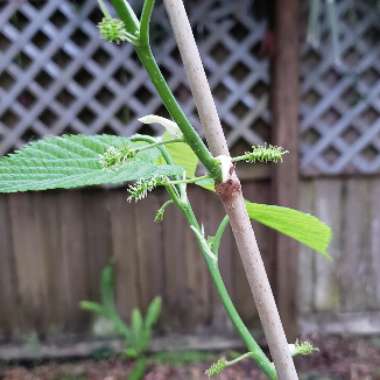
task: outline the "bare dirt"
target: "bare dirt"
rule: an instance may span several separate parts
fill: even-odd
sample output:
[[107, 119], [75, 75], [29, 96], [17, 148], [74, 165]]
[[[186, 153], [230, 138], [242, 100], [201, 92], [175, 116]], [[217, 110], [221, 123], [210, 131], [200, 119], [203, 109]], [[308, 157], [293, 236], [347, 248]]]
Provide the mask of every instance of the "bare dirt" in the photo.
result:
[[[308, 380], [380, 380], [380, 337], [347, 339], [347, 338], [330, 337], [323, 339], [312, 339], [313, 343], [321, 350], [312, 356], [301, 358], [297, 358], [296, 363], [301, 379]], [[8, 365], [2, 364], [0, 368], [0, 379], [5, 380], [126, 380], [132, 365], [121, 359], [114, 358], [105, 360], [97, 360], [91, 359], [83, 361], [75, 361], [59, 363], [52, 362], [36, 365]], [[148, 368], [144, 380], [206, 380], [204, 373], [211, 361], [184, 365], [176, 363], [164, 364], [151, 364]], [[260, 374], [251, 361], [247, 360], [239, 365], [227, 369], [217, 378], [221, 380], [265, 380], [264, 376]]]

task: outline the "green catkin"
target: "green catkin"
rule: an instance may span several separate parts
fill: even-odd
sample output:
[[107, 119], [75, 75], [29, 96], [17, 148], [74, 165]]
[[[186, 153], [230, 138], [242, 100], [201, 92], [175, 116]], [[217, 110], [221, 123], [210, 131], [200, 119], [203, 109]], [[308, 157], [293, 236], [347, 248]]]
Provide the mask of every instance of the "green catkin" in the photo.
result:
[[294, 345], [294, 356], [299, 355], [305, 356], [308, 355], [320, 350], [318, 348], [313, 346], [309, 341], [305, 341], [301, 342], [297, 340]]
[[99, 161], [102, 167], [106, 169], [119, 166], [125, 163], [130, 159], [134, 158], [136, 154], [136, 150], [132, 149], [127, 146], [125, 146], [118, 148], [111, 146], [101, 155], [99, 157]]
[[156, 188], [156, 187], [165, 185], [170, 180], [164, 176], [156, 176], [158, 177], [153, 177], [149, 179], [139, 180], [134, 184], [129, 186], [128, 191], [129, 195], [127, 199], [129, 203], [133, 201], [137, 202], [147, 197], [147, 194]]
[[220, 358], [220, 359], [211, 365], [205, 372], [206, 375], [210, 378], [212, 377], [217, 376], [223, 372], [223, 371], [227, 366], [227, 362], [225, 358]]
[[256, 162], [264, 163], [273, 162], [275, 163], [282, 162], [284, 155], [289, 153], [281, 147], [270, 145], [263, 145], [261, 146], [252, 146], [252, 152], [247, 152], [242, 156], [246, 162], [251, 163], [258, 163]]
[[109, 42], [118, 44], [124, 42], [129, 41], [128, 33], [125, 29], [124, 23], [121, 20], [107, 16], [102, 19], [98, 24], [100, 34], [103, 39]]

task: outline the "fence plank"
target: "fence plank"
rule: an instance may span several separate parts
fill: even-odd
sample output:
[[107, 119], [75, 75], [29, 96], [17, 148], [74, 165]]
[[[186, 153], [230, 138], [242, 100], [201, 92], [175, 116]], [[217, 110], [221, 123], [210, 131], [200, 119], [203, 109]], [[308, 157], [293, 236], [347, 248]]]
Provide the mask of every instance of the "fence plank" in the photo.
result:
[[64, 274], [64, 282], [62, 285], [65, 290], [66, 306], [65, 315], [67, 325], [75, 331], [82, 331], [88, 318], [88, 313], [80, 310], [79, 305], [80, 301], [84, 300], [89, 298], [88, 283], [88, 268], [85, 255], [85, 241], [84, 222], [83, 218], [84, 214], [84, 209], [82, 192], [78, 191], [63, 191], [59, 195], [61, 247], [62, 257], [62, 270]]
[[[299, 103], [299, 23], [294, 20], [299, 18], [300, 4], [299, 0], [288, 0], [284, 2], [277, 2], [275, 13], [275, 50], [273, 64], [272, 106], [273, 114], [273, 127], [272, 131], [273, 143], [291, 152], [281, 165], [276, 165], [273, 172], [273, 187], [274, 203], [284, 206], [297, 207], [298, 197], [298, 187], [299, 165], [298, 161]], [[276, 260], [278, 267], [275, 292], [280, 313], [288, 338], [293, 339], [297, 336], [295, 296], [297, 287], [297, 258], [295, 254], [298, 248], [297, 244], [291, 239], [278, 233], [275, 237]]]
[[[331, 227], [333, 232], [333, 239], [329, 251], [334, 260], [332, 263], [321, 256], [311, 253], [315, 255], [314, 260], [315, 264], [314, 301], [316, 311], [338, 311], [340, 307], [340, 289], [338, 280], [336, 276], [336, 265], [338, 265], [342, 251], [340, 244], [341, 240], [342, 204], [342, 184], [340, 180], [332, 179], [320, 179], [315, 184], [315, 194], [317, 194], [315, 201], [315, 214]], [[345, 207], [350, 207], [348, 203]]]
[[45, 306], [48, 300], [46, 282], [47, 270], [45, 261], [42, 253], [42, 239], [41, 230], [36, 222], [34, 199], [34, 194], [30, 193], [14, 194], [9, 199], [10, 217], [13, 239], [13, 250], [15, 258], [17, 276], [20, 301], [20, 317], [21, 331], [25, 334], [29, 334], [43, 331], [46, 326], [46, 321]]
[[134, 220], [136, 232], [137, 258], [137, 264], [139, 273], [140, 285], [139, 293], [140, 305], [144, 310], [155, 296], [162, 296], [164, 289], [163, 283], [164, 277], [162, 262], [163, 253], [162, 230], [161, 224], [153, 223], [154, 215], [160, 206], [160, 197], [157, 191], [145, 199], [140, 201], [134, 209]]
[[343, 293], [342, 298], [344, 311], [357, 311], [362, 310], [369, 306], [376, 304], [375, 295], [373, 292], [374, 286], [373, 279], [371, 275], [372, 269], [372, 265], [370, 255], [369, 244], [370, 238], [369, 234], [370, 228], [369, 213], [371, 206], [369, 203], [370, 198], [368, 181], [362, 181], [355, 179], [349, 179], [347, 182], [347, 188], [346, 203], [344, 211], [344, 222], [343, 255], [339, 265], [341, 285], [343, 289]]
[[[301, 245], [299, 249], [298, 266], [298, 281], [299, 285], [297, 288], [297, 296], [298, 300], [297, 304], [297, 308], [300, 313], [308, 313], [312, 311], [314, 302], [313, 298], [314, 278], [314, 252], [310, 249], [303, 245]], [[316, 195], [314, 190], [315, 186], [315, 182], [309, 180], [302, 183], [300, 190], [300, 198], [299, 207], [301, 211], [309, 213], [315, 213], [315, 199]]]
[[18, 301], [18, 283], [15, 268], [15, 261], [12, 243], [13, 239], [11, 227], [9, 220], [10, 217], [8, 203], [9, 196], [2, 195], [0, 198], [0, 277], [0, 302], [1, 306], [0, 321], [0, 336], [5, 339], [9, 339], [12, 337], [12, 333], [17, 330], [20, 316]]
[[373, 268], [372, 277], [374, 281], [374, 286], [376, 305], [375, 305], [377, 309], [380, 309], [380, 256], [379, 252], [380, 242], [380, 179], [376, 178], [372, 183], [370, 204], [371, 206], [370, 231], [370, 252], [372, 267]]
[[191, 323], [189, 320], [189, 296], [187, 288], [187, 271], [185, 258], [186, 234], [185, 229], [189, 227], [185, 225], [183, 217], [175, 207], [171, 207], [166, 211], [166, 216], [163, 222], [164, 265], [165, 281], [165, 295], [164, 312], [165, 320], [169, 329], [175, 329], [179, 331], [186, 329]]
[[136, 233], [134, 217], [134, 209], [135, 205], [127, 203], [127, 195], [125, 191], [114, 190], [107, 193], [107, 200], [111, 221], [112, 253], [116, 266], [116, 299], [119, 310], [123, 318], [127, 319], [130, 315], [132, 309], [139, 306], [139, 274], [137, 268], [137, 260], [136, 255], [137, 250]]
[[[206, 264], [198, 247], [194, 234], [187, 224], [185, 227], [185, 236], [184, 259], [186, 263], [187, 275], [187, 289], [189, 296], [188, 302], [192, 309], [192, 313], [191, 324], [196, 325], [203, 325], [210, 320], [211, 307], [210, 286], [210, 278]], [[192, 204], [194, 212], [201, 224], [205, 224], [208, 207], [209, 198], [213, 195], [198, 187], [194, 186], [190, 188], [189, 197]]]
[[33, 246], [29, 247], [36, 252], [39, 250], [45, 265], [45, 280], [44, 287], [46, 288], [47, 300], [43, 312], [47, 313], [48, 330], [51, 335], [63, 333], [66, 322], [66, 310], [65, 293], [68, 283], [65, 283], [64, 276], [65, 271], [63, 270], [62, 261], [63, 254], [60, 230], [61, 226], [60, 209], [59, 201], [60, 197], [60, 192], [55, 192], [38, 193], [34, 193], [33, 196], [35, 207], [35, 213], [36, 223], [39, 229], [39, 233], [41, 237], [41, 244], [38, 246]]
[[88, 271], [88, 293], [91, 300], [99, 300], [100, 277], [102, 269], [111, 261], [112, 251], [111, 219], [106, 200], [107, 198], [105, 191], [97, 190], [88, 190], [83, 197], [83, 202], [85, 233], [85, 253]]

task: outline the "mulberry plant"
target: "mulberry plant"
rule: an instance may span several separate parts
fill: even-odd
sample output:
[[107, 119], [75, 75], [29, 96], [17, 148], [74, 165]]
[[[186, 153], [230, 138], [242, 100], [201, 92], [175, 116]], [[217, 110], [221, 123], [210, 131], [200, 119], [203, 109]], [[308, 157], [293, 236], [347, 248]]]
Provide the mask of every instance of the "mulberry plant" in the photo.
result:
[[[233, 325], [247, 348], [247, 353], [238, 358], [229, 361], [223, 358], [213, 364], [207, 372], [209, 376], [217, 375], [225, 368], [243, 359], [252, 359], [269, 379], [290, 379], [281, 373], [281, 363], [272, 362], [260, 347], [242, 320], [232, 301], [224, 283], [219, 267], [219, 250], [223, 234], [231, 220], [227, 214], [211, 237], [204, 233], [207, 229], [197, 217], [188, 198], [187, 189], [189, 185], [199, 186], [210, 192], [217, 192], [222, 200], [241, 193], [239, 182], [235, 181], [234, 167], [236, 162], [243, 161], [251, 164], [262, 163], [280, 164], [288, 152], [282, 148], [270, 145], [253, 146], [251, 150], [233, 158], [226, 155], [213, 155], [180, 107], [156, 63], [149, 41], [149, 26], [155, 0], [145, 0], [140, 19], [136, 15], [126, 0], [111, 0], [118, 17], [113, 18], [103, 1], [98, 1], [104, 17], [99, 26], [101, 37], [112, 43], [131, 43], [135, 48], [138, 57], [148, 74], [170, 116], [170, 120], [154, 115], [148, 115], [139, 119], [143, 123], [157, 123], [163, 126], [164, 133], [157, 137], [137, 134], [128, 138], [105, 134], [96, 136], [74, 135], [64, 135], [60, 137], [50, 137], [28, 144], [20, 150], [0, 159], [0, 192], [6, 193], [55, 189], [65, 189], [106, 184], [128, 184], [126, 200], [136, 202], [146, 197], [157, 187], [165, 188], [168, 199], [156, 212], [155, 222], [163, 221], [167, 207], [178, 207], [192, 231], [221, 301]], [[244, 212], [252, 219], [294, 239], [328, 258], [327, 250], [331, 235], [330, 228], [314, 216], [289, 208], [272, 205], [254, 203], [246, 200]], [[286, 346], [288, 356], [311, 353], [314, 349], [308, 342], [297, 343]], [[206, 175], [196, 176], [198, 166], [202, 166]]]

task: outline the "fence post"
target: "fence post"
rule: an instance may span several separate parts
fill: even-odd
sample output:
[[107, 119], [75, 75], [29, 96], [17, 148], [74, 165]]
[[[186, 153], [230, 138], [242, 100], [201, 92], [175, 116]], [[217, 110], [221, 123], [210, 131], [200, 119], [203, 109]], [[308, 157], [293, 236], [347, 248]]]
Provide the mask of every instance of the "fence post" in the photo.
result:
[[[275, 16], [275, 28], [274, 43], [275, 51], [273, 63], [272, 107], [273, 115], [273, 127], [272, 138], [273, 144], [281, 146], [290, 152], [281, 165], [276, 165], [273, 172], [273, 181], [274, 203], [284, 206], [297, 207], [298, 193], [298, 125], [299, 103], [299, 76], [298, 63], [299, 59], [298, 42], [298, 22], [299, 0], [284, 0], [276, 1]], [[294, 241], [277, 233], [275, 241], [276, 263], [276, 294], [281, 316], [289, 339], [294, 338], [297, 332], [296, 313], [296, 299], [297, 257], [296, 253], [297, 245]]]

